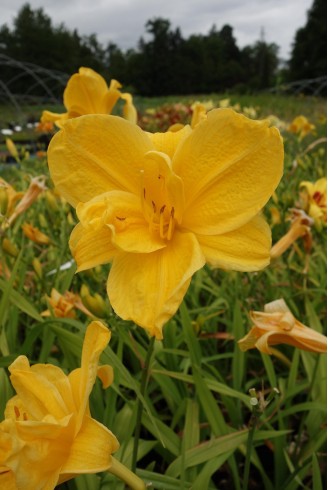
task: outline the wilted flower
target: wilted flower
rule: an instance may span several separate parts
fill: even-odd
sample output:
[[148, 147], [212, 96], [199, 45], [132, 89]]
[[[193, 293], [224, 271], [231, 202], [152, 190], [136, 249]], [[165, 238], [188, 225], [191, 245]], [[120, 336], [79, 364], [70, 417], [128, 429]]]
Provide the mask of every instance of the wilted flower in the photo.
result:
[[41, 313], [42, 316], [46, 317], [53, 316], [61, 318], [75, 318], [76, 314], [75, 309], [77, 309], [89, 316], [93, 316], [91, 312], [85, 307], [79, 295], [71, 292], [67, 291], [63, 294], [59, 293], [55, 288], [52, 288], [50, 297], [46, 296], [48, 302], [50, 307], [51, 308]]
[[308, 216], [305, 212], [299, 209], [294, 208], [289, 211], [291, 211], [290, 222], [291, 220], [291, 225], [287, 233], [277, 242], [273, 246], [270, 253], [271, 259], [275, 259], [281, 256], [297, 239], [301, 237], [305, 238], [307, 244], [309, 247], [312, 242], [311, 227], [314, 223], [313, 219]]
[[109, 429], [91, 417], [89, 406], [89, 397], [97, 376], [102, 380], [105, 389], [112, 383], [113, 373], [111, 366], [98, 367], [99, 357], [109, 342], [111, 334], [107, 327], [99, 322], [92, 322], [87, 328], [82, 351], [81, 368], [76, 369], [67, 376], [59, 367], [49, 364], [36, 364], [31, 367], [26, 356], [20, 356], [9, 366], [10, 378], [17, 394], [7, 402], [4, 421], [0, 425], [0, 488], [8, 490], [31, 490], [42, 489], [53, 490], [55, 486], [82, 473], [94, 473], [109, 470], [113, 462], [112, 453], [118, 449], [119, 445], [116, 438]]
[[22, 226], [23, 231], [24, 235], [32, 241], [38, 244], [46, 245], [50, 243], [51, 243], [51, 239], [37, 228], [32, 225], [28, 223], [24, 223]]
[[240, 349], [244, 351], [255, 348], [266, 354], [273, 354], [269, 346], [283, 343], [288, 344], [303, 350], [319, 353], [324, 353], [327, 349], [327, 340], [325, 336], [299, 322], [293, 315], [282, 298], [265, 305], [264, 312], [251, 311], [250, 316], [251, 320], [254, 324], [248, 334], [238, 342]]
[[77, 208], [79, 223], [71, 235], [70, 246], [80, 271], [112, 261], [107, 288], [110, 301], [116, 313], [125, 320], [131, 319], [158, 338], [162, 338], [162, 327], [177, 310], [186, 292], [193, 274], [207, 262], [212, 266], [243, 271], [259, 270], [268, 265], [271, 245], [271, 231], [263, 217], [258, 214], [274, 191], [281, 177], [283, 162], [283, 144], [278, 131], [262, 122], [250, 120], [229, 109], [218, 109], [209, 112], [207, 118], [192, 130], [188, 127], [176, 132], [150, 134], [120, 118], [112, 116], [88, 116], [70, 121], [53, 137], [48, 153], [50, 170], [54, 183], [66, 199]]
[[103, 77], [90, 68], [81, 67], [78, 73], [76, 73], [70, 78], [64, 91], [63, 99], [65, 108], [68, 109], [66, 113], [60, 114], [44, 111], [42, 115], [41, 122], [54, 122], [58, 127], [62, 127], [63, 123], [69, 119], [88, 114], [110, 114], [118, 100], [122, 98], [126, 100], [125, 116], [131, 121], [133, 109], [132, 98], [129, 94], [122, 94], [120, 91], [121, 85], [117, 80], [112, 80], [109, 87]]
[[296, 117], [288, 127], [287, 130], [292, 133], [297, 134], [299, 134], [300, 139], [303, 139], [306, 135], [315, 130], [315, 126], [309, 122], [307, 118], [305, 116], [301, 115]]
[[327, 224], [327, 178], [321, 178], [314, 183], [307, 181], [301, 182], [300, 187], [304, 190], [301, 195], [303, 201], [304, 207], [307, 212], [314, 220], [317, 227], [321, 228], [322, 224]]
[[8, 218], [8, 225], [11, 225], [15, 219], [33, 204], [38, 197], [40, 193], [46, 189], [45, 182], [46, 178], [47, 177], [43, 176], [32, 177], [29, 187], [25, 193], [24, 193], [22, 198], [15, 207]]

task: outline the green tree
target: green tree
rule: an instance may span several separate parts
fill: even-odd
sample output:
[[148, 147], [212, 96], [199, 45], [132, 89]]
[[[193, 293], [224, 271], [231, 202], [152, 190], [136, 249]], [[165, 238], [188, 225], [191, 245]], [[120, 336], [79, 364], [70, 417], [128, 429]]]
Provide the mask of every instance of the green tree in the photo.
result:
[[314, 78], [326, 75], [327, 71], [327, 21], [327, 0], [315, 0], [307, 14], [307, 21], [305, 26], [297, 30], [292, 50], [291, 58], [289, 62], [289, 78], [291, 81], [309, 78]]

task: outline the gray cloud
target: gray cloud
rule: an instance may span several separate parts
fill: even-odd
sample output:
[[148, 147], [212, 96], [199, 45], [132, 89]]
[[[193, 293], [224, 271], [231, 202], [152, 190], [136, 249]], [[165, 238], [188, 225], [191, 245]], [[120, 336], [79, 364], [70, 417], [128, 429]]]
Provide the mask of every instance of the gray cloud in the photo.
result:
[[[135, 48], [140, 37], [145, 35], [145, 23], [150, 19], [157, 17], [162, 17], [170, 20], [172, 28], [180, 27], [183, 36], [187, 37], [192, 34], [207, 34], [214, 23], [219, 30], [224, 24], [230, 24], [234, 30], [234, 35], [240, 48], [258, 41], [262, 28], [267, 42], [274, 42], [280, 46], [280, 56], [285, 59], [289, 57], [296, 30], [305, 24], [307, 10], [312, 6], [312, 0], [155, 0], [69, 0], [30, 0], [29, 2], [33, 9], [42, 7], [51, 18], [54, 24], [64, 23], [68, 29], [77, 29], [80, 35], [95, 33], [101, 43], [115, 42], [121, 49]], [[10, 26], [19, 9], [25, 2], [21, 0], [1, 0], [1, 25], [6, 23]]]

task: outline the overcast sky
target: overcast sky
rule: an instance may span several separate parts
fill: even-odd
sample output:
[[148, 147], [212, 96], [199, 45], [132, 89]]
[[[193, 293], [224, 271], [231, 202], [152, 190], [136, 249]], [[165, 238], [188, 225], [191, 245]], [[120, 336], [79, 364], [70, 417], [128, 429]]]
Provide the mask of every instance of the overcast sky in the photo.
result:
[[[180, 26], [183, 37], [188, 37], [192, 34], [207, 34], [212, 26], [216, 23], [218, 30], [225, 24], [231, 25], [239, 48], [252, 44], [260, 38], [261, 28], [264, 33], [266, 42], [275, 42], [280, 48], [279, 57], [285, 59], [289, 58], [292, 43], [297, 29], [305, 25], [308, 11], [314, 0], [28, 0], [33, 9], [42, 7], [46, 14], [50, 16], [55, 26], [63, 22], [69, 30], [77, 29], [80, 35], [96, 34], [99, 41], [105, 45], [110, 41], [115, 43], [122, 49], [135, 48], [140, 37], [145, 35], [145, 22], [156, 17], [162, 17], [170, 20], [172, 30]], [[0, 25], [6, 24], [10, 27], [19, 10], [26, 1], [22, 0], [0, 0]]]

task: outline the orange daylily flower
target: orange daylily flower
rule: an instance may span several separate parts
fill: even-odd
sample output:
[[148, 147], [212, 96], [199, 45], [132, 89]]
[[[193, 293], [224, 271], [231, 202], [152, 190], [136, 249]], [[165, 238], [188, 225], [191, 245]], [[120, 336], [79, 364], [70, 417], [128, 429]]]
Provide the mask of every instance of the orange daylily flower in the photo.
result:
[[60, 114], [44, 111], [41, 118], [41, 123], [50, 122], [54, 122], [60, 129], [67, 120], [88, 114], [110, 114], [120, 97], [125, 100], [124, 115], [131, 122], [136, 123], [137, 118], [135, 109], [132, 102], [132, 96], [129, 94], [123, 94], [120, 92], [121, 84], [117, 81], [113, 79], [108, 87], [106, 82], [103, 77], [93, 70], [89, 68], [81, 67], [78, 73], [75, 73], [69, 80], [63, 94], [64, 105], [68, 112]]
[[270, 346], [283, 343], [288, 344], [303, 350], [318, 353], [325, 353], [327, 350], [327, 338], [315, 330], [304, 325], [295, 318], [282, 298], [265, 305], [264, 312], [253, 311], [249, 313], [253, 325], [250, 331], [245, 337], [238, 341], [240, 349], [244, 351], [255, 348], [266, 354], [272, 354]]

